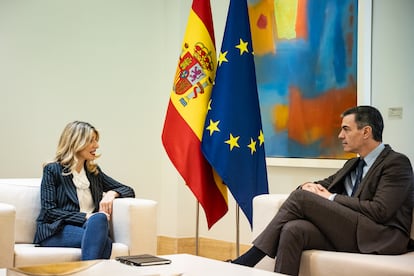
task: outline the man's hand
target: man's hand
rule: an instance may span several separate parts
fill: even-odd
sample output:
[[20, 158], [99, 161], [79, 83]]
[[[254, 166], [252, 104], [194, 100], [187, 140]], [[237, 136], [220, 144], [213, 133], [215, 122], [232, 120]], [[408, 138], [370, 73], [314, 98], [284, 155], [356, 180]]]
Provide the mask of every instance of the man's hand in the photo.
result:
[[321, 185], [316, 183], [310, 182], [306, 182], [300, 187], [304, 190], [311, 192], [328, 199], [330, 197], [331, 193], [325, 188]]
[[113, 191], [107, 191], [104, 196], [100, 202], [99, 207], [99, 212], [103, 212], [110, 216], [112, 213], [113, 200], [120, 195], [117, 192]]

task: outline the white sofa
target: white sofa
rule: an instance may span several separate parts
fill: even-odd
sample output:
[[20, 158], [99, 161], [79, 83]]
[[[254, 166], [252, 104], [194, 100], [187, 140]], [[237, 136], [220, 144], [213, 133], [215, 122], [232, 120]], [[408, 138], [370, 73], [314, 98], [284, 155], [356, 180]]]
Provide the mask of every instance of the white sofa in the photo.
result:
[[[40, 179], [33, 179], [0, 179], [0, 267], [15, 267], [80, 260], [80, 248], [37, 247], [32, 244], [35, 232], [36, 221], [40, 208]], [[156, 228], [157, 202], [148, 199], [128, 198], [121, 198], [114, 201], [112, 221], [111, 225], [113, 240], [114, 240], [111, 258], [122, 255], [130, 255], [142, 253], [156, 254], [157, 246]]]
[[[368, 276], [393, 276], [414, 275], [414, 252], [410, 252], [402, 255], [378, 255], [347, 253], [335, 252], [316, 250], [308, 250], [303, 252], [301, 261], [300, 276], [357, 276], [361, 275]], [[264, 229], [277, 212], [284, 201], [288, 196], [288, 194], [267, 194], [256, 196], [253, 200], [253, 238], [257, 237]], [[274, 271], [275, 260], [266, 256], [256, 267], [270, 271]], [[411, 238], [414, 238], [414, 223], [411, 228]]]

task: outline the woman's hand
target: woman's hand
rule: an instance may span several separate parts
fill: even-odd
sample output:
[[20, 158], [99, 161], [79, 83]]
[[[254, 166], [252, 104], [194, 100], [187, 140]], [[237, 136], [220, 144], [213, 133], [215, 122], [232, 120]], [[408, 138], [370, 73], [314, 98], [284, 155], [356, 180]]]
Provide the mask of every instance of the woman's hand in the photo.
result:
[[[87, 213], [86, 216], [86, 220], [87, 220], [94, 215], [97, 214], [97, 213]], [[106, 215], [108, 221], [110, 221], [110, 215], [105, 212], [99, 211], [101, 212], [98, 212], [98, 213], [102, 213]]]
[[99, 212], [103, 212], [110, 216], [112, 215], [113, 200], [118, 197], [119, 197], [119, 194], [117, 192], [113, 191], [107, 191], [99, 204]]

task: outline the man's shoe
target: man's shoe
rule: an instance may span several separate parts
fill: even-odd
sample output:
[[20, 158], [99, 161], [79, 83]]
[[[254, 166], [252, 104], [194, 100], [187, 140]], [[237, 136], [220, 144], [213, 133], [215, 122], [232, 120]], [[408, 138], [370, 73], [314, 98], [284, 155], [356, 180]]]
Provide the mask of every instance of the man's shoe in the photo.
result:
[[234, 261], [232, 259], [228, 259], [223, 262], [227, 262], [232, 263]]

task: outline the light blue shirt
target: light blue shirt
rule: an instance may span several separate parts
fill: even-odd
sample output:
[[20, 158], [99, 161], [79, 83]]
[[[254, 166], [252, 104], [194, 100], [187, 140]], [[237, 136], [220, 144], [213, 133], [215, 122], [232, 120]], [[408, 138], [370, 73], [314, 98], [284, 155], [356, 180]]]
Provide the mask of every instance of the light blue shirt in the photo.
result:
[[[366, 164], [363, 168], [363, 171], [362, 178], [364, 178], [366, 174], [372, 166], [375, 161], [381, 152], [384, 150], [385, 146], [382, 142], [372, 151], [364, 158], [364, 160]], [[353, 170], [347, 177], [346, 175], [345, 184], [345, 189], [348, 196], [350, 196], [356, 179], [356, 170]], [[334, 194], [329, 197], [330, 200], [334, 200], [336, 194]]]

